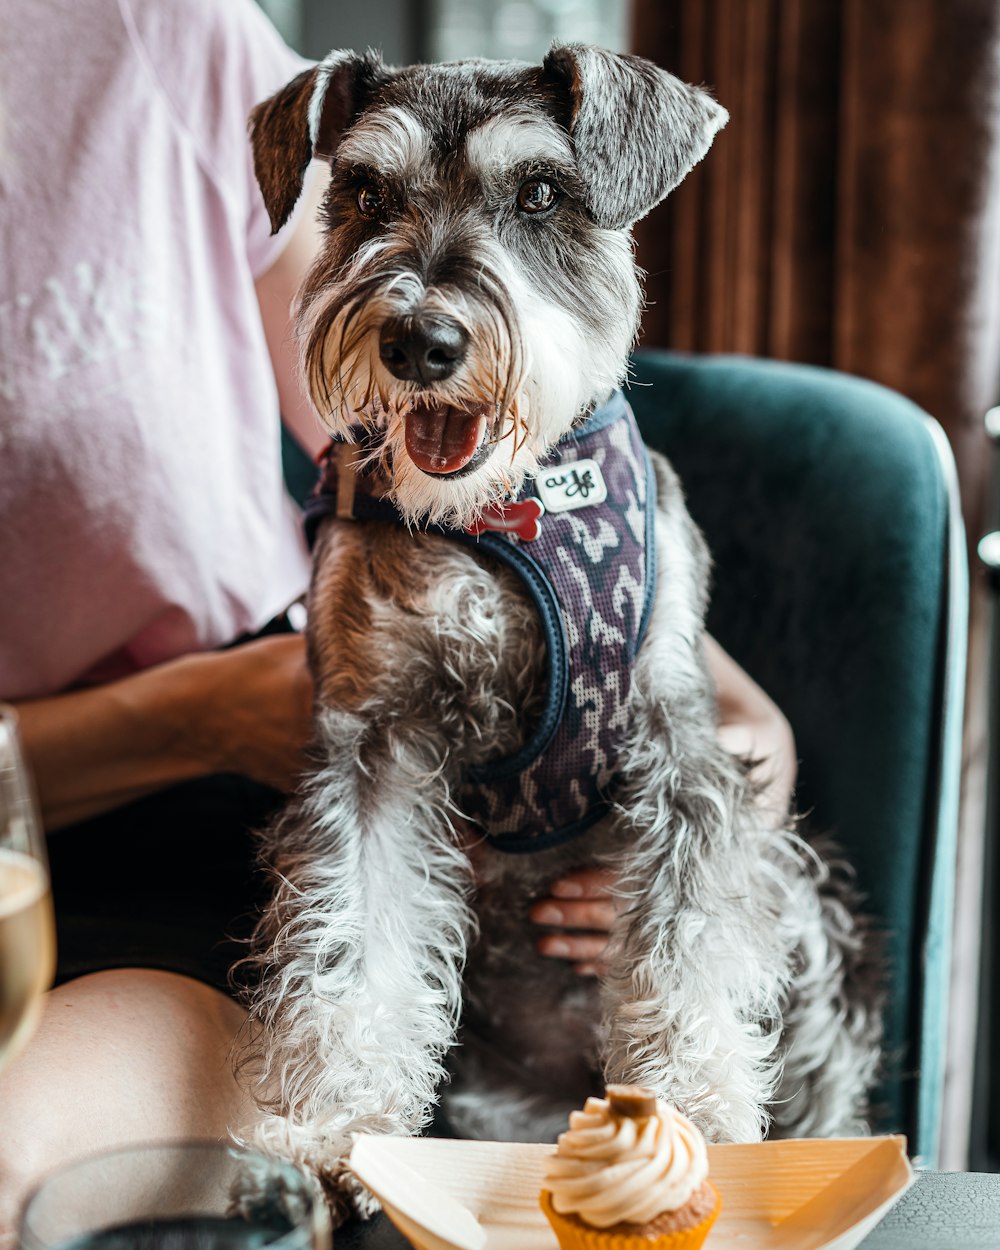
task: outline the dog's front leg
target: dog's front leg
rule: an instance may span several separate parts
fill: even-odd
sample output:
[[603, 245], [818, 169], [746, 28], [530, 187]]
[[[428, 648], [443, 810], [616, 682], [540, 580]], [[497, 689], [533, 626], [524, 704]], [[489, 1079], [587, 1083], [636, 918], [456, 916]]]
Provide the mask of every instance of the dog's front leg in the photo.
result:
[[604, 987], [606, 1015], [606, 1079], [649, 1085], [691, 1117], [712, 1141], [757, 1141], [763, 1136], [780, 1070], [781, 1003], [793, 972], [794, 936], [782, 921], [776, 860], [793, 851], [783, 835], [756, 828], [733, 761], [709, 755], [699, 762], [697, 787], [683, 785], [668, 797], [633, 809], [650, 822], [633, 833], [634, 845], [620, 863], [620, 879], [631, 904], [613, 933]]
[[685, 509], [676, 477], [662, 459], [654, 456], [658, 491], [657, 551], [663, 555], [649, 631], [637, 661], [630, 712], [631, 731], [624, 762], [617, 843], [626, 848], [616, 864], [630, 907], [613, 929], [605, 991], [606, 1078], [648, 1084], [693, 1118], [712, 1141], [758, 1141], [767, 1127], [767, 1112], [780, 1072], [779, 1046], [782, 1001], [792, 974], [797, 930], [784, 919], [788, 900], [783, 884], [799, 864], [796, 840], [784, 831], [771, 829], [754, 802], [742, 767], [720, 747], [715, 734], [716, 710], [701, 644], [709, 562], [704, 546]]
[[264, 854], [276, 870], [280, 886], [257, 930], [252, 960], [261, 978], [251, 1006], [251, 1058], [264, 1117], [254, 1132], [255, 1142], [270, 1152], [291, 1157], [320, 1175], [339, 1211], [371, 1208], [342, 1168], [355, 1132], [411, 1133], [428, 1122], [460, 1007], [462, 966], [471, 922], [466, 899], [471, 884], [468, 866], [447, 816], [441, 758], [434, 758], [435, 735], [425, 726], [411, 726], [408, 735], [329, 708], [320, 713], [319, 728], [326, 763], [267, 836]]

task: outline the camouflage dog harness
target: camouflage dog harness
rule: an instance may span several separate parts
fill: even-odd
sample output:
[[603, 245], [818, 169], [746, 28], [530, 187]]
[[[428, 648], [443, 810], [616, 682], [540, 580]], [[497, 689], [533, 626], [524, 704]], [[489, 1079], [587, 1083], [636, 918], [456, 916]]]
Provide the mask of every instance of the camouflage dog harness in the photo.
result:
[[[545, 636], [547, 689], [544, 708], [526, 743], [513, 755], [465, 771], [459, 805], [495, 848], [509, 853], [546, 849], [585, 831], [608, 810], [628, 725], [627, 714], [634, 663], [651, 612], [655, 579], [655, 488], [652, 467], [630, 408], [621, 392], [617, 393], [559, 441], [515, 500], [488, 510], [472, 532], [428, 524], [427, 529], [488, 553], [511, 568], [521, 579], [537, 609]], [[319, 523], [328, 516], [403, 521], [386, 495], [387, 483], [376, 465], [356, 470], [337, 450], [351, 446], [335, 440], [325, 454], [320, 482], [306, 506], [306, 532], [312, 543]], [[358, 428], [355, 435], [362, 444], [372, 436]]]

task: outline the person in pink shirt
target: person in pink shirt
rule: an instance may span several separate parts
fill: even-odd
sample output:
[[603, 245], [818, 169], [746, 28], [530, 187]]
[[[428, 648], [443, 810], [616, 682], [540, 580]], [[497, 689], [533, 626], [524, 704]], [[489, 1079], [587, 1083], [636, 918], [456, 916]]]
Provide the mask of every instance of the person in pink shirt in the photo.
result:
[[[59, 972], [40, 1027], [27, 1049], [0, 1078], [0, 1245], [13, 1226], [22, 1193], [41, 1173], [72, 1154], [151, 1137], [221, 1137], [253, 1113], [230, 1068], [230, 1049], [245, 1017], [225, 981], [265, 884], [254, 872], [252, 831], [269, 818], [304, 766], [313, 698], [302, 639], [285, 614], [307, 588], [308, 564], [299, 515], [282, 482], [281, 418], [305, 453], [314, 454], [327, 440], [298, 385], [288, 309], [316, 246], [319, 176], [288, 225], [273, 238], [253, 174], [246, 130], [247, 113], [303, 66], [249, 0], [0, 0], [0, 698], [16, 705], [48, 832], [58, 924]], [[796, 758], [787, 723], [768, 698], [712, 643], [710, 657], [720, 691], [720, 735], [730, 749], [769, 761], [771, 802], [788, 808]], [[538, 948], [590, 975], [597, 969], [614, 912], [605, 875], [583, 870], [556, 884], [530, 918], [546, 928]]]
[[219, 1136], [243, 1114], [228, 1055], [243, 1013], [221, 990], [253, 904], [251, 828], [266, 818], [301, 768], [310, 725], [311, 691], [302, 636], [270, 626], [306, 589], [309, 565], [297, 508], [283, 488], [280, 413], [306, 452], [316, 452], [326, 439], [298, 391], [288, 307], [316, 245], [309, 203], [273, 238], [253, 174], [245, 123], [249, 110], [304, 66], [248, 0], [0, 0], [0, 274], [0, 698], [15, 703], [47, 826], [58, 920], [59, 984], [30, 1048], [0, 1078], [0, 1227], [11, 1224], [23, 1187], [58, 1159], [117, 1141], [172, 1135]]

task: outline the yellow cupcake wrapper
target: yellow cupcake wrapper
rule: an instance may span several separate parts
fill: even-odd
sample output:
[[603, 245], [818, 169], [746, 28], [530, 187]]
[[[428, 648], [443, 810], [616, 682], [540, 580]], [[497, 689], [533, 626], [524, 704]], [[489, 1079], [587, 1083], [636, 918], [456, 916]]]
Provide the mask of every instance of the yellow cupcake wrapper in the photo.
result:
[[719, 1213], [721, 1206], [721, 1194], [712, 1186], [716, 1199], [713, 1211], [698, 1224], [686, 1229], [651, 1236], [607, 1231], [582, 1227], [578, 1222], [565, 1219], [553, 1208], [550, 1191], [542, 1189], [539, 1204], [552, 1225], [562, 1250], [699, 1250], [706, 1238]]

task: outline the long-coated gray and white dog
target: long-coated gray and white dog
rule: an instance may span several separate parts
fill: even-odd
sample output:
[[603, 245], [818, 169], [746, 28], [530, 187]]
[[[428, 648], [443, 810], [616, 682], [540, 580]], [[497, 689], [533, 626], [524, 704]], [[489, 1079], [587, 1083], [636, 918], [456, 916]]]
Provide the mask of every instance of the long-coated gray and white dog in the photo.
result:
[[[250, 122], [257, 174], [275, 230], [290, 216], [313, 158], [329, 160], [324, 247], [303, 285], [297, 315], [305, 380], [334, 441], [309, 515], [316, 539], [308, 639], [316, 690], [316, 767], [263, 842], [278, 885], [253, 944], [252, 1055], [263, 1114], [256, 1141], [314, 1168], [342, 1208], [367, 1205], [342, 1168], [354, 1132], [411, 1133], [426, 1125], [439, 1102], [453, 1132], [502, 1139], [550, 1139], [574, 1104], [604, 1080], [646, 1084], [684, 1110], [713, 1141], [755, 1141], [765, 1133], [834, 1135], [862, 1130], [879, 1051], [879, 978], [848, 888], [815, 847], [763, 815], [745, 766], [720, 747], [702, 640], [710, 560], [667, 461], [644, 451], [620, 390], [643, 299], [629, 231], [705, 154], [728, 114], [708, 94], [637, 58], [574, 44], [553, 49], [541, 65], [480, 61], [390, 69], [375, 55], [336, 51], [256, 109]], [[587, 863], [613, 866], [625, 904], [612, 932], [606, 974], [592, 982], [535, 953], [527, 910], [562, 872]]]

